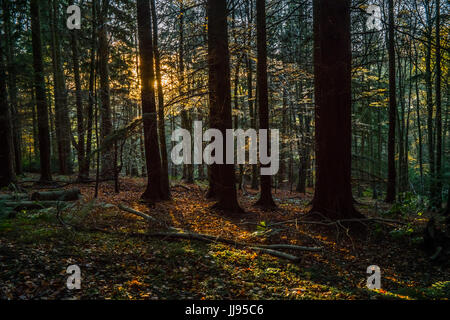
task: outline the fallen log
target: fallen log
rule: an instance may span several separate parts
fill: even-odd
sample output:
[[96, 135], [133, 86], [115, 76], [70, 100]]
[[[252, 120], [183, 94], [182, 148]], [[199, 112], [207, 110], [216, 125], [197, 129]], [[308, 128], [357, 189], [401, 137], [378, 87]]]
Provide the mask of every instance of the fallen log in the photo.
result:
[[295, 262], [298, 262], [302, 259], [299, 257], [285, 253], [280, 251], [258, 247], [249, 247], [252, 249], [256, 251], [274, 256], [288, 260]]
[[48, 201], [56, 200], [61, 201], [74, 201], [79, 200], [81, 194], [79, 189], [71, 189], [69, 190], [45, 191], [43, 192], [34, 192], [31, 196], [31, 200]]
[[310, 247], [293, 245], [285, 244], [272, 244], [268, 245], [258, 245], [258, 247], [270, 249], [288, 249], [293, 250], [304, 251], [317, 252], [322, 250], [324, 248], [320, 247]]
[[0, 201], [12, 201], [25, 200], [29, 199], [29, 198], [28, 194], [24, 193], [21, 193], [17, 194], [1, 194], [0, 197]]
[[53, 207], [57, 208], [59, 206], [63, 205], [63, 203], [58, 201], [18, 201], [20, 202], [14, 201], [6, 201], [3, 203], [5, 207], [10, 208], [11, 208], [15, 211], [26, 210], [38, 210]]

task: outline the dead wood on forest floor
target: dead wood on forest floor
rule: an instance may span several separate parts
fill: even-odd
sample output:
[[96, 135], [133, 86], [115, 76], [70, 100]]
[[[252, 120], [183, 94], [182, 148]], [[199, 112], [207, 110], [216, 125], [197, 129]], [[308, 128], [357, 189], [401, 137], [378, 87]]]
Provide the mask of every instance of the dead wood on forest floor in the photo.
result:
[[[268, 245], [254, 244], [249, 244], [215, 236], [205, 234], [195, 233], [177, 229], [173, 227], [166, 227], [170, 230], [175, 232], [159, 232], [146, 234], [146, 236], [152, 237], [173, 238], [197, 240], [212, 243], [219, 242], [240, 247], [245, 247], [265, 253], [292, 261], [300, 261], [300, 258], [274, 249], [287, 249], [301, 251], [306, 251], [317, 252], [323, 249], [320, 247], [308, 247], [284, 244], [272, 244]], [[133, 209], [126, 207], [122, 205], [118, 205], [118, 208], [126, 212], [134, 214], [139, 216], [150, 222], [155, 222], [161, 225], [164, 223], [148, 215]]]

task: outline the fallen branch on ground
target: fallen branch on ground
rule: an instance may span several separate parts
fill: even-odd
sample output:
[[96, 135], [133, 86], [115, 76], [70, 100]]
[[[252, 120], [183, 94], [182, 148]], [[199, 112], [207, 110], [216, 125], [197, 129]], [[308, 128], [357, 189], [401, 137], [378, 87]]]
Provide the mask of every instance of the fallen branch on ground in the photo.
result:
[[31, 200], [42, 200], [49, 201], [53, 200], [66, 201], [72, 201], [79, 200], [81, 194], [79, 189], [73, 189], [69, 190], [48, 191], [40, 192], [34, 192], [31, 196]]
[[186, 190], [188, 191], [192, 190], [190, 188], [180, 184], [175, 185], [171, 186], [171, 188], [181, 188]]
[[119, 203], [118, 208], [129, 213], [140, 216], [141, 217], [150, 222], [153, 222], [163, 226], [173, 231], [177, 231], [179, 230], [172, 227], [169, 227], [163, 223], [163, 222], [156, 219], [151, 216], [148, 215], [141, 212], [125, 206]]
[[253, 244], [248, 244], [227, 239], [204, 234], [200, 234], [187, 232], [183, 233], [179, 232], [172, 233], [162, 232], [158, 233], [143, 234], [148, 237], [169, 238], [174, 238], [190, 240], [196, 240], [209, 243], [223, 243], [234, 246], [239, 247], [243, 247], [247, 248], [274, 256], [286, 259], [295, 262], [301, 261], [299, 257], [276, 250]]
[[[205, 234], [195, 233], [184, 231], [180, 232], [180, 230], [173, 227], [166, 227], [170, 230], [175, 232], [161, 232], [145, 234], [150, 237], [174, 238], [204, 241], [204, 242], [213, 243], [218, 242], [240, 247], [245, 247], [260, 251], [271, 255], [293, 261], [299, 261], [301, 258], [273, 249], [288, 249], [300, 251], [313, 251], [317, 252], [323, 249], [320, 247], [307, 247], [284, 244], [273, 244], [269, 245], [255, 244], [250, 244]], [[147, 220], [147, 221], [156, 222], [161, 225], [163, 223], [148, 215], [133, 209], [120, 205], [119, 204], [119, 209], [139, 216]]]
[[5, 207], [9, 207], [13, 209], [14, 211], [27, 210], [36, 210], [43, 209], [51, 207], [56, 207], [62, 203], [58, 201], [21, 201], [17, 202], [13, 201], [7, 201], [3, 203]]
[[0, 201], [13, 201], [28, 200], [29, 197], [28, 194], [24, 193], [20, 193], [18, 194], [1, 194], [0, 197]]
[[302, 224], [311, 224], [329, 226], [333, 226], [337, 224], [340, 224], [348, 222], [357, 222], [361, 223], [368, 222], [377, 222], [389, 224], [396, 224], [405, 225], [408, 223], [402, 221], [380, 218], [367, 218], [365, 219], [342, 219], [334, 221], [330, 220], [318, 221], [308, 221], [299, 219], [295, 219], [268, 224], [269, 227], [274, 226], [293, 223]]

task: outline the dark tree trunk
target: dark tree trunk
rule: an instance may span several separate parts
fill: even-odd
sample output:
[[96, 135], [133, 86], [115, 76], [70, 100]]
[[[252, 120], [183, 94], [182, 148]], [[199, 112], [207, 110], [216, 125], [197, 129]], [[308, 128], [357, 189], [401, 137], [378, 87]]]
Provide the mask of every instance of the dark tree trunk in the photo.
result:
[[6, 82], [7, 79], [3, 56], [3, 46], [5, 42], [0, 31], [0, 188], [6, 187], [15, 181], [14, 164], [14, 154], [12, 130], [11, 115], [7, 97]]
[[441, 78], [442, 74], [441, 65], [441, 52], [440, 48], [441, 44], [440, 39], [440, 0], [436, 0], [436, 69], [436, 86], [435, 90], [436, 108], [435, 124], [436, 136], [436, 169], [435, 192], [436, 193], [435, 200], [435, 206], [439, 211], [442, 206], [442, 174], [441, 170], [442, 164], [441, 165], [442, 157], [442, 119], [441, 96]]
[[[186, 14], [183, 3], [180, 1], [179, 27], [179, 78], [179, 93], [182, 97], [185, 93], [185, 85], [184, 50], [185, 43], [184, 42], [184, 15]], [[180, 114], [181, 118], [181, 127], [189, 132], [192, 132], [192, 122], [190, 114], [188, 112], [184, 103], [180, 105], [181, 110]], [[193, 164], [183, 164], [183, 174], [182, 179], [189, 183], [193, 183]]]
[[[257, 78], [258, 96], [259, 118], [259, 129], [269, 129], [269, 115], [268, 94], [267, 71], [267, 52], [266, 23], [265, 0], [256, 0], [257, 22]], [[276, 205], [272, 198], [271, 189], [271, 175], [260, 175], [260, 184], [261, 188], [260, 193], [260, 197], [256, 203], [256, 205], [266, 207], [275, 207]], [[268, 140], [268, 146], [267, 150], [270, 150], [270, 137]], [[260, 167], [264, 167], [262, 163]]]
[[155, 0], [151, 0], [152, 21], [153, 31], [153, 47], [155, 59], [155, 68], [157, 85], [158, 95], [158, 117], [159, 137], [159, 141], [161, 152], [162, 173], [161, 174], [161, 185], [163, 193], [165, 194], [167, 198], [170, 198], [170, 187], [168, 171], [168, 158], [166, 142], [165, 129], [164, 102], [163, 90], [162, 83], [161, 75], [160, 56], [158, 45], [158, 27], [156, 11], [156, 5]]
[[[227, 17], [227, 13], [226, 0], [208, 0], [207, 5], [208, 27], [208, 54], [209, 76], [210, 106], [210, 127], [221, 131], [223, 136], [226, 137], [226, 129], [232, 129], [231, 100], [230, 67], [230, 60], [228, 44]], [[235, 181], [235, 172], [233, 164], [212, 164], [210, 174], [210, 187], [218, 198], [217, 208], [232, 212], [238, 213], [242, 212], [237, 200]], [[224, 156], [226, 153], [226, 146], [224, 142], [223, 151]]]
[[[307, 178], [308, 162], [309, 152], [307, 153], [308, 149], [306, 145], [307, 143], [306, 135], [310, 132], [309, 131], [306, 125], [308, 120], [306, 114], [307, 110], [307, 106], [302, 104], [298, 113], [300, 128], [299, 137], [297, 141], [299, 158], [298, 178], [298, 182], [297, 186], [296, 191], [300, 193], [306, 194], [306, 182]], [[297, 90], [296, 99], [301, 99], [302, 84], [296, 84], [296, 92]], [[295, 122], [297, 116], [294, 114]]]
[[50, 158], [50, 143], [49, 124], [48, 109], [46, 97], [46, 92], [42, 54], [41, 30], [39, 6], [39, 0], [31, 0], [30, 9], [32, 37], [33, 61], [34, 75], [35, 95], [37, 110], [38, 130], [41, 174], [40, 181], [45, 183], [52, 181]]
[[353, 206], [351, 183], [351, 56], [350, 33], [350, 0], [318, 0], [314, 2], [314, 63], [315, 85], [315, 113], [316, 125], [315, 129], [317, 176], [313, 205], [311, 212], [318, 212], [330, 219], [352, 218], [361, 216]]
[[78, 140], [76, 146], [78, 157], [78, 177], [79, 181], [83, 181], [88, 180], [83, 169], [85, 165], [85, 135], [84, 116], [82, 100], [82, 93], [80, 72], [80, 68], [78, 46], [78, 30], [71, 30], [71, 40], [72, 52], [73, 68], [75, 87], [76, 106], [77, 116], [77, 124]]
[[388, 173], [387, 192], [385, 202], [391, 203], [395, 201], [396, 197], [396, 179], [395, 156], [396, 115], [397, 112], [396, 108], [396, 72], [395, 67], [394, 26], [394, 7], [393, 0], [389, 0], [389, 15], [388, 38], [389, 75], [389, 122], [388, 145]]
[[91, 159], [92, 139], [93, 126], [94, 110], [94, 106], [96, 99], [96, 94], [95, 90], [96, 82], [96, 67], [97, 61], [96, 57], [97, 37], [97, 25], [96, 21], [97, 17], [97, 0], [93, 0], [92, 3], [92, 36], [91, 43], [89, 81], [89, 94], [87, 112], [87, 131], [86, 146], [85, 161], [83, 165], [82, 172], [82, 177], [87, 180], [89, 179], [89, 175]]
[[155, 94], [154, 85], [155, 79], [153, 65], [153, 52], [151, 18], [150, 4], [148, 0], [137, 0], [137, 7], [138, 32], [139, 44], [139, 48], [141, 84], [142, 114], [144, 125], [145, 154], [146, 158], [148, 183], [145, 191], [141, 197], [143, 201], [152, 202], [161, 200], [167, 197], [163, 192], [161, 186], [161, 165], [160, 152], [158, 142], [158, 135]]
[[17, 81], [17, 73], [15, 53], [15, 41], [11, 27], [11, 14], [12, 10], [11, 2], [7, 1], [3, 1], [4, 23], [5, 40], [4, 41], [5, 51], [4, 53], [6, 57], [8, 74], [8, 83], [10, 102], [10, 107], [12, 127], [15, 168], [15, 173], [19, 175], [23, 173], [22, 162], [22, 148], [21, 119], [18, 112]]
[[[107, 21], [109, 5], [109, 0], [103, 0], [101, 9], [99, 25], [99, 63], [100, 85], [100, 121], [101, 119], [100, 131], [101, 143], [103, 143], [106, 137], [111, 134], [113, 129], [111, 115], [110, 94], [109, 71], [108, 65], [109, 57], [109, 51], [107, 33], [108, 35], [107, 26]], [[102, 150], [101, 163], [101, 175], [103, 179], [114, 179], [114, 160], [112, 146]]]
[[[250, 53], [251, 51], [250, 49], [252, 45], [252, 34], [253, 12], [253, 0], [245, 1], [246, 5], [247, 27], [248, 30], [247, 33], [249, 52], [247, 52], [246, 60], [247, 68], [247, 81], [248, 99], [248, 103], [250, 118], [250, 125], [253, 129], [257, 130], [256, 115], [256, 104], [253, 93], [254, 89], [253, 84], [253, 65]], [[251, 165], [251, 189], [258, 189], [258, 166], [258, 164]]]
[[425, 57], [425, 79], [426, 93], [427, 111], [428, 115], [427, 120], [427, 130], [429, 162], [429, 174], [430, 180], [429, 187], [430, 203], [433, 207], [436, 203], [436, 182], [435, 161], [435, 157], [433, 121], [434, 106], [433, 105], [432, 78], [432, 23], [430, 3], [428, 0], [425, 7], [426, 21], [428, 25], [426, 27], [426, 39], [425, 46], [426, 50]]
[[[422, 123], [420, 113], [420, 104], [419, 81], [418, 76], [420, 71], [416, 68], [415, 77], [415, 83], [416, 105], [416, 116], [418, 136], [418, 157], [420, 177], [420, 186], [421, 186], [420, 190], [423, 194], [424, 191], [423, 166], [423, 141], [422, 136], [423, 136], [421, 127]], [[418, 49], [415, 47], [415, 64], [418, 65], [419, 61]]]
[[54, 87], [55, 115], [55, 122], [57, 146], [58, 151], [59, 173], [62, 174], [67, 174], [71, 173], [71, 165], [70, 146], [71, 142], [70, 129], [70, 122], [67, 104], [67, 93], [63, 68], [61, 58], [61, 48], [60, 43], [58, 1], [54, 0], [50, 0], [49, 3], [51, 14], [50, 29], [51, 27], [52, 60]]

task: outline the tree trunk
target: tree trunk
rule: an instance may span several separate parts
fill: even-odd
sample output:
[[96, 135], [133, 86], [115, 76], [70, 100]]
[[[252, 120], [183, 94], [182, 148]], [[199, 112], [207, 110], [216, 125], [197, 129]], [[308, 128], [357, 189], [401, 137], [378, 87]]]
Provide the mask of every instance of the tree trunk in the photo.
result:
[[[111, 115], [110, 95], [109, 72], [108, 64], [109, 60], [109, 52], [107, 32], [107, 21], [109, 5], [109, 0], [103, 0], [101, 9], [99, 25], [99, 62], [100, 84], [100, 123], [101, 121], [100, 130], [100, 136], [101, 140], [100, 143], [103, 143], [106, 137], [111, 134], [113, 129]], [[102, 151], [101, 160], [101, 175], [103, 179], [114, 179], [114, 160], [112, 147], [108, 147], [107, 149]]]
[[71, 31], [71, 40], [72, 52], [73, 68], [75, 87], [76, 106], [77, 114], [77, 125], [78, 139], [76, 147], [78, 156], [78, 181], [84, 181], [87, 179], [84, 175], [83, 167], [85, 166], [85, 139], [84, 116], [82, 100], [82, 93], [80, 73], [80, 68], [78, 46], [78, 30], [75, 29]]
[[[251, 56], [252, 38], [252, 33], [253, 11], [253, 0], [245, 1], [246, 7], [247, 25], [248, 51], [246, 56], [247, 72], [247, 81], [248, 99], [248, 103], [250, 119], [250, 127], [256, 130], [257, 129], [256, 118], [256, 104], [255, 99], [253, 93], [253, 65]], [[251, 165], [251, 189], [258, 189], [258, 166], [258, 164]]]
[[82, 172], [81, 176], [88, 181], [89, 175], [91, 159], [92, 140], [93, 126], [94, 110], [94, 106], [96, 99], [96, 66], [97, 58], [96, 60], [97, 34], [97, 25], [96, 21], [97, 17], [97, 0], [92, 0], [92, 29], [91, 50], [90, 55], [89, 88], [89, 93], [87, 113], [87, 131], [86, 146], [85, 161], [83, 165]]
[[141, 197], [143, 201], [152, 202], [158, 201], [167, 197], [163, 192], [161, 186], [161, 162], [158, 141], [156, 106], [154, 86], [155, 79], [153, 65], [153, 52], [150, 4], [148, 0], [137, 0], [137, 11], [138, 29], [141, 83], [142, 114], [144, 125], [144, 142], [147, 170], [147, 179], [148, 177], [147, 188]]
[[388, 203], [394, 202], [396, 198], [396, 179], [395, 156], [396, 115], [397, 112], [396, 108], [396, 72], [395, 67], [394, 26], [394, 7], [393, 0], [389, 0], [389, 15], [388, 38], [389, 75], [389, 122], [388, 145], [388, 174], [387, 193], [385, 201]]
[[316, 126], [315, 130], [316, 148], [317, 177], [313, 202], [312, 212], [318, 212], [330, 219], [354, 218], [362, 216], [353, 207], [351, 180], [351, 56], [350, 33], [350, 0], [316, 0], [314, 4], [314, 63], [315, 85], [315, 112]]
[[6, 85], [6, 72], [3, 57], [3, 46], [5, 42], [0, 31], [0, 147], [0, 188], [6, 187], [11, 183], [15, 181], [14, 164], [14, 154], [13, 143], [12, 128], [10, 108], [8, 103]]
[[435, 124], [436, 136], [436, 162], [435, 199], [435, 206], [439, 211], [442, 206], [442, 174], [441, 170], [442, 152], [442, 121], [441, 98], [441, 78], [442, 74], [441, 63], [441, 57], [440, 26], [440, 0], [436, 0], [436, 59], [436, 86], [435, 90], [436, 108]]
[[[232, 129], [231, 100], [230, 65], [230, 60], [228, 44], [227, 17], [227, 13], [226, 0], [208, 0], [207, 5], [208, 27], [208, 52], [210, 104], [210, 127], [221, 131], [224, 138], [226, 135], [226, 129]], [[243, 212], [237, 201], [235, 181], [235, 172], [233, 164], [225, 164], [225, 160], [223, 164], [212, 164], [210, 174], [210, 187], [219, 199], [216, 208], [237, 213]], [[226, 155], [226, 144], [223, 145], [223, 155]]]
[[[415, 78], [415, 83], [416, 105], [417, 126], [418, 134], [418, 142], [417, 147], [420, 177], [420, 185], [421, 187], [420, 190], [422, 194], [424, 192], [423, 165], [423, 145], [422, 132], [421, 123], [422, 125], [420, 114], [420, 104], [419, 81], [418, 76], [420, 71], [416, 67]], [[415, 65], [418, 65], [419, 60], [418, 50], [415, 45]]]
[[158, 45], [158, 27], [156, 11], [156, 5], [155, 0], [151, 0], [152, 21], [153, 29], [153, 47], [155, 59], [155, 68], [157, 85], [158, 95], [158, 116], [159, 138], [161, 153], [162, 170], [161, 177], [161, 185], [163, 193], [170, 199], [170, 187], [168, 171], [168, 158], [166, 142], [165, 127], [164, 102], [163, 90], [162, 83], [161, 75], [160, 56]]
[[[179, 93], [182, 97], [185, 93], [185, 86], [184, 51], [184, 16], [186, 13], [183, 6], [183, 2], [180, 2], [179, 27], [179, 63]], [[182, 102], [180, 106], [181, 110], [180, 114], [181, 118], [181, 127], [189, 132], [192, 132], [192, 122], [191, 117], [187, 110], [184, 102]], [[182, 179], [189, 183], [193, 183], [193, 165], [184, 163], [183, 166], [183, 174]]]
[[42, 54], [41, 30], [39, 6], [39, 0], [31, 0], [30, 9], [32, 38], [33, 60], [35, 93], [37, 111], [39, 145], [41, 174], [40, 181], [44, 183], [52, 181], [50, 161], [50, 142], [49, 125], [48, 110], [46, 98], [46, 92]]
[[[259, 129], [269, 129], [269, 115], [268, 94], [267, 71], [267, 50], [266, 23], [265, 0], [256, 0], [257, 22], [257, 76], [258, 96], [259, 118]], [[260, 197], [256, 203], [256, 205], [266, 207], [275, 207], [276, 205], [272, 198], [271, 189], [271, 175], [260, 175], [260, 184], [261, 188], [260, 193]], [[270, 150], [270, 139], [268, 134], [268, 142], [267, 150]], [[268, 166], [261, 164], [261, 167]]]
[[4, 22], [5, 42], [4, 40], [5, 51], [4, 53], [6, 57], [8, 74], [8, 83], [10, 102], [10, 108], [12, 127], [13, 141], [15, 168], [15, 173], [19, 175], [23, 173], [22, 162], [22, 149], [21, 118], [18, 111], [17, 82], [16, 78], [17, 72], [15, 53], [15, 40], [13, 37], [13, 33], [11, 29], [11, 3], [8, 1], [3, 1]]
[[51, 18], [50, 22], [51, 34], [52, 60], [54, 87], [55, 115], [56, 119], [55, 124], [58, 154], [59, 172], [61, 174], [67, 174], [71, 173], [70, 145], [71, 143], [70, 126], [70, 122], [67, 103], [67, 92], [65, 84], [64, 73], [61, 58], [60, 36], [59, 25], [59, 12], [58, 7], [59, 1], [53, 0], [49, 0], [49, 4], [51, 12]]
[[432, 65], [431, 67], [432, 59], [432, 35], [431, 10], [429, 1], [424, 3], [426, 3], [425, 7], [426, 21], [428, 25], [426, 27], [426, 39], [425, 46], [426, 50], [425, 57], [425, 75], [426, 97], [428, 117], [427, 118], [428, 141], [429, 167], [429, 174], [430, 180], [429, 187], [430, 205], [433, 206], [436, 204], [436, 192], [435, 185], [436, 187], [435, 162], [434, 135], [433, 128], [433, 116], [434, 108], [433, 103], [432, 80]]

